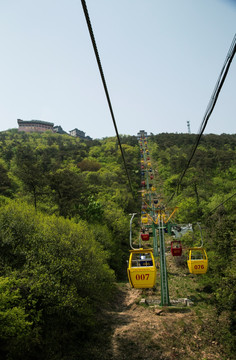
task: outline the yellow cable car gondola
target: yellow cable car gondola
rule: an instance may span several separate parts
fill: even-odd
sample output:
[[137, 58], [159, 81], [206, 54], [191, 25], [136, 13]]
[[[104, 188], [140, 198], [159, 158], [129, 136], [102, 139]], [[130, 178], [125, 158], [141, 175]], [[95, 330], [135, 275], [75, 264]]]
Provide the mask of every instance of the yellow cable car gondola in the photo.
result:
[[128, 277], [131, 287], [138, 288], [153, 288], [156, 283], [156, 279], [157, 271], [153, 254], [153, 249], [145, 249], [141, 248], [134, 250], [130, 250], [130, 255], [129, 262], [127, 270]]
[[146, 214], [145, 214], [141, 216], [141, 221], [143, 224], [147, 224], [148, 222], [148, 218]]
[[193, 247], [188, 249], [189, 251], [188, 258], [187, 262], [190, 273], [195, 274], [204, 274], [207, 272], [208, 264], [208, 260], [206, 252], [204, 248], [202, 247]]

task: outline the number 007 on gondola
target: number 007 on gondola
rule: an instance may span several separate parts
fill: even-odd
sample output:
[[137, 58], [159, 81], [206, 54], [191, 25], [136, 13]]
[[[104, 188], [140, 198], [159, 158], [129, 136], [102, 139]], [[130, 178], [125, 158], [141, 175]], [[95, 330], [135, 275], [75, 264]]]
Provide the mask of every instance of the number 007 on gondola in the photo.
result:
[[157, 269], [156, 268], [152, 249], [143, 249], [142, 248], [135, 250], [130, 250], [130, 255], [128, 267], [127, 272], [130, 285], [135, 288], [152, 288], [155, 286], [156, 282]]

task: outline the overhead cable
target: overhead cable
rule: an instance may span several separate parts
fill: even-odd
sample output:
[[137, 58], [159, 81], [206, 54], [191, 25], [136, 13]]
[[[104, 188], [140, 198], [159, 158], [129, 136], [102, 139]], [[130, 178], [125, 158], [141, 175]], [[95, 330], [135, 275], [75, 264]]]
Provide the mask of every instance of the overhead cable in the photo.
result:
[[217, 206], [207, 214], [207, 218], [208, 217], [213, 213], [221, 206], [227, 202], [235, 196], [236, 196], [236, 193], [235, 193], [229, 197], [224, 201]]
[[207, 121], [213, 110], [223, 84], [228, 72], [230, 66], [234, 56], [236, 49], [236, 34], [235, 34], [229, 50], [227, 54], [226, 58], [216, 84], [214, 90], [207, 107], [199, 132], [200, 133], [205, 130], [206, 125], [205, 123], [207, 119]]
[[230, 67], [232, 61], [236, 51], [236, 34], [235, 34], [229, 50], [228, 52], [223, 66], [216, 84], [212, 95], [209, 102], [200, 127], [197, 139], [192, 149], [192, 151], [185, 168], [180, 176], [176, 187], [176, 191], [174, 192], [169, 200], [170, 201], [179, 190], [179, 187], [185, 175], [187, 170], [189, 167], [198, 146], [202, 135], [205, 129], [210, 116], [212, 113], [223, 85]]
[[100, 59], [95, 39], [87, 7], [86, 2], [85, 0], [81, 0], [81, 2], [86, 20], [89, 32], [93, 47], [101, 77], [108, 104], [110, 111], [117, 138], [119, 145], [121, 153], [125, 168], [126, 173], [131, 191], [133, 195], [134, 196], [131, 182], [126, 163], [124, 154], [119, 135], [117, 127], [113, 110], [108, 90], [106, 83], [105, 78]]

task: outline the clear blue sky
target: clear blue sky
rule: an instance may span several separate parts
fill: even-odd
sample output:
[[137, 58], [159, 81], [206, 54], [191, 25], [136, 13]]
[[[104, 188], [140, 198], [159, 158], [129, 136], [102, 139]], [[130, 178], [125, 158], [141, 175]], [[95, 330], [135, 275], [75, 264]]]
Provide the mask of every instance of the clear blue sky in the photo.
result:
[[[191, 132], [197, 133], [236, 30], [236, 1], [227, 0], [86, 0], [118, 128], [120, 134], [135, 135], [141, 129], [157, 134], [163, 132], [187, 132], [186, 122], [190, 120]], [[0, 0], [0, 127], [0, 131], [17, 127], [17, 118], [25, 120], [38, 119], [52, 122], [67, 131], [78, 128], [93, 138], [99, 138], [116, 135], [114, 129], [97, 66], [80, 0]], [[208, 123], [205, 133], [236, 133], [236, 109], [235, 105], [236, 85], [236, 55], [213, 113]]]

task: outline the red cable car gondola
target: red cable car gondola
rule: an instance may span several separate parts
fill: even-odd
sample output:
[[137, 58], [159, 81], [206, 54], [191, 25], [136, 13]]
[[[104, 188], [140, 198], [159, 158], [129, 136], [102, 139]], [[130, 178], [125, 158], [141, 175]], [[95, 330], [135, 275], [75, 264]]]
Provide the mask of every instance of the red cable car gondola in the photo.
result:
[[181, 256], [182, 254], [182, 245], [180, 240], [173, 240], [175, 241], [171, 241], [171, 254], [174, 256]]
[[141, 237], [142, 241], [148, 241], [149, 239], [149, 233], [141, 233]]

